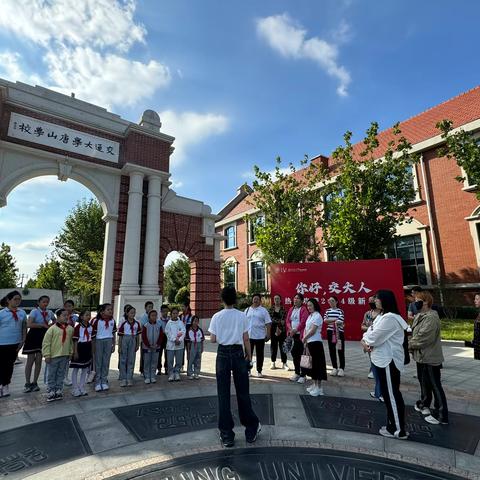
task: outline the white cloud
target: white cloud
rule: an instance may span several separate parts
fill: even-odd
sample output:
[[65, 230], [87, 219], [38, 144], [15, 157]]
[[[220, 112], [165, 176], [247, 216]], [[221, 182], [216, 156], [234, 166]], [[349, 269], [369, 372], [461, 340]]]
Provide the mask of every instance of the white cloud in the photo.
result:
[[[271, 47], [283, 56], [287, 58], [302, 59], [309, 59], [315, 62], [331, 76], [337, 79], [339, 83], [337, 88], [337, 92], [340, 96], [344, 96], [348, 95], [348, 86], [351, 82], [351, 78], [350, 74], [346, 68], [338, 64], [338, 48], [336, 44], [327, 42], [327, 41], [318, 37], [312, 37], [307, 39], [307, 31], [297, 22], [285, 13], [283, 14], [262, 18], [257, 20], [257, 32]], [[341, 25], [339, 31], [342, 36], [342, 40], [346, 40], [347, 34], [346, 27]]]
[[168, 67], [156, 60], [145, 62], [136, 61], [126, 55], [135, 43], [145, 43], [146, 29], [134, 20], [136, 0], [2, 0], [2, 13], [0, 17], [0, 28], [11, 32], [22, 40], [32, 42], [39, 46], [46, 71], [41, 78], [27, 74], [21, 65], [21, 58], [18, 53], [4, 52], [0, 58], [0, 72], [10, 80], [41, 84], [65, 94], [76, 93], [77, 98], [110, 108], [114, 106], [131, 106], [153, 95], [156, 90], [170, 85], [171, 77]]
[[74, 46], [114, 47], [119, 50], [126, 51], [136, 42], [144, 42], [146, 31], [144, 27], [133, 20], [136, 4], [134, 0], [16, 0], [2, 0], [2, 13], [0, 17], [0, 27], [15, 34], [20, 38], [29, 40], [47, 47], [52, 41], [56, 41], [70, 44]]
[[188, 112], [177, 113], [171, 110], [167, 110], [159, 113], [162, 123], [162, 131], [177, 138], [174, 144], [175, 150], [172, 156], [172, 160], [178, 164], [184, 160], [190, 146], [197, 144], [212, 136], [221, 134], [228, 130], [229, 122], [228, 118], [220, 114], [208, 113], [203, 114], [195, 112]]
[[20, 81], [25, 83], [36, 84], [40, 83], [40, 78], [36, 75], [31, 75], [25, 72], [23, 67], [21, 64], [21, 57], [18, 53], [9, 51], [0, 52], [0, 76], [8, 80], [13, 81]]
[[49, 51], [45, 57], [48, 68], [50, 81], [53, 82], [52, 88], [66, 94], [75, 93], [77, 98], [108, 107], [115, 105], [134, 105], [139, 101], [152, 96], [157, 89], [167, 86], [170, 82], [170, 74], [167, 67], [156, 61], [152, 60], [146, 64], [128, 59], [112, 53], [104, 54], [87, 47], [80, 47], [70, 48], [64, 47], [58, 51]]
[[43, 238], [35, 240], [26, 241], [24, 242], [11, 244], [12, 250], [25, 251], [43, 251], [47, 250], [51, 248], [51, 244], [53, 240], [53, 236], [52, 238]]
[[172, 180], [171, 188], [174, 190], [176, 190], [182, 188], [184, 184], [182, 181], [178, 181]]

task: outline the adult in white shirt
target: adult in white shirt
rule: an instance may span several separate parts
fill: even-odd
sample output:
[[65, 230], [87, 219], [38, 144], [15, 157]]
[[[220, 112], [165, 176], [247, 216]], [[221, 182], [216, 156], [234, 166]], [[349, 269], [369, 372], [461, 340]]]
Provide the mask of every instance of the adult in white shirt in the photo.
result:
[[373, 324], [364, 334], [362, 341], [365, 350], [371, 352], [371, 360], [375, 367], [380, 383], [381, 391], [387, 410], [387, 425], [382, 427], [379, 432], [383, 436], [400, 439], [408, 438], [405, 428], [405, 405], [400, 389], [400, 379], [401, 373], [404, 369], [405, 353], [403, 345], [405, 336], [405, 331], [409, 326], [400, 315], [395, 297], [391, 290], [379, 290], [375, 297], [376, 307], [382, 311]]
[[232, 373], [235, 386], [240, 421], [245, 428], [246, 442], [254, 443], [261, 428], [258, 418], [253, 410], [250, 397], [248, 373], [251, 362], [251, 354], [248, 330], [248, 320], [245, 314], [234, 308], [236, 301], [236, 290], [232, 287], [225, 287], [222, 291], [221, 295], [225, 308], [213, 315], [209, 328], [212, 343], [218, 343], [216, 362], [216, 375], [219, 412], [218, 425], [222, 442], [225, 447], [233, 447], [235, 435], [233, 429], [234, 423], [231, 411], [231, 402], [230, 387]]
[[308, 300], [307, 307], [309, 314], [306, 322], [303, 339], [303, 343], [311, 356], [312, 360], [312, 367], [310, 371], [310, 376], [312, 377], [313, 383], [307, 390], [311, 396], [318, 396], [324, 394], [321, 384], [321, 380], [327, 380], [327, 376], [326, 363], [321, 331], [322, 331], [323, 319], [320, 313], [320, 306], [317, 300], [313, 298]]
[[261, 305], [261, 294], [254, 294], [252, 298], [252, 304], [245, 312], [249, 322], [249, 326], [248, 330], [250, 341], [252, 356], [255, 350], [256, 354], [256, 361], [257, 377], [263, 377], [262, 371], [264, 360], [264, 353], [265, 343], [270, 340], [271, 334], [271, 318], [267, 309]]

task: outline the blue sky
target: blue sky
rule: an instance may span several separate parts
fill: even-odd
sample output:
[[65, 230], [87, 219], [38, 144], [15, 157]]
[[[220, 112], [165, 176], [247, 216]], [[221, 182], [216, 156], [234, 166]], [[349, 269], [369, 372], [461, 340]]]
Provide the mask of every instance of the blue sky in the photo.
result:
[[[222, 0], [129, 1], [103, 0], [3, 0], [0, 21], [0, 77], [37, 83], [101, 105], [136, 122], [145, 108], [157, 109], [163, 122], [162, 131], [177, 137], [172, 163], [174, 187], [179, 194], [201, 199], [217, 211], [234, 195], [238, 185], [250, 180], [254, 163], [271, 170], [277, 155], [296, 164], [304, 155], [329, 154], [341, 141], [344, 130], [352, 130], [357, 140], [373, 119], [384, 129], [478, 84], [477, 35], [480, 6], [477, 2], [361, 0], [273, 0], [230, 2]], [[21, 272], [31, 275], [43, 259], [68, 210], [81, 198], [92, 195], [84, 187], [71, 181], [65, 183], [44, 178], [24, 184], [9, 195], [8, 206], [0, 210], [1, 240], [11, 244]]]

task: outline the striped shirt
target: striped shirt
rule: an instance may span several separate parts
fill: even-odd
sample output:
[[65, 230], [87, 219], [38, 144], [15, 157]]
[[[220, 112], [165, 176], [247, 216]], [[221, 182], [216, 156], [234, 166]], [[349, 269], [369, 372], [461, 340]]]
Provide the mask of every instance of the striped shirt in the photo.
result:
[[[344, 311], [339, 308], [330, 308], [328, 309], [327, 309], [324, 316], [325, 318], [330, 320], [334, 319], [336, 321], [338, 320], [342, 322], [341, 324], [337, 324], [337, 328], [339, 332], [343, 332], [344, 330]], [[333, 323], [327, 323], [327, 330], [332, 330], [335, 328], [334, 327]]]

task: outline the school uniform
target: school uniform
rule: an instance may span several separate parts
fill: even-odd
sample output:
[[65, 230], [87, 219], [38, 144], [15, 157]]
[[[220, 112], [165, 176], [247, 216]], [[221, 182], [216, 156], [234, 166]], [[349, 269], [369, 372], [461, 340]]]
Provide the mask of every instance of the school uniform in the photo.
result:
[[33, 354], [42, 351], [42, 342], [48, 328], [54, 321], [54, 315], [52, 311], [48, 310], [42, 310], [37, 307], [30, 312], [29, 317], [30, 321], [37, 325], [40, 325], [44, 328], [30, 328], [27, 333], [25, 343], [22, 352], [24, 354]]
[[[86, 326], [81, 323], [77, 323], [75, 327], [72, 339], [77, 348], [77, 358], [70, 361], [70, 367], [72, 369], [72, 376], [73, 394], [77, 396], [86, 395], [85, 386], [86, 378], [92, 364], [92, 342], [94, 335], [92, 324], [88, 323]], [[78, 380], [78, 375], [80, 371], [80, 380]]]
[[10, 384], [19, 346], [22, 342], [24, 329], [26, 325], [27, 316], [24, 310], [20, 309], [10, 310], [9, 308], [5, 308], [0, 311], [0, 386], [7, 386]]
[[[178, 320], [169, 320], [165, 328], [165, 332], [167, 339], [167, 352], [168, 372], [169, 376], [175, 375], [178, 380], [183, 359], [184, 345], [185, 334], [186, 332], [185, 326], [181, 320], [177, 319]], [[176, 340], [180, 341], [179, 345], [174, 344]]]
[[[335, 322], [327, 324], [327, 334], [329, 353], [333, 369], [337, 370], [339, 368], [344, 371], [345, 367], [345, 352], [344, 319], [344, 312], [339, 308], [328, 308], [325, 313], [325, 318], [334, 319]], [[339, 365], [337, 361], [337, 351], [338, 355]]]
[[93, 331], [95, 338], [95, 360], [96, 382], [97, 385], [108, 386], [108, 376], [111, 354], [112, 354], [113, 338], [117, 330], [116, 323], [113, 318], [108, 319], [96, 318], [93, 322]]
[[141, 339], [142, 339], [143, 372], [145, 380], [149, 380], [151, 382], [155, 382], [156, 371], [159, 353], [163, 342], [164, 333], [161, 324], [158, 322], [152, 323], [148, 322], [143, 326]]
[[50, 358], [48, 372], [47, 389], [48, 393], [62, 394], [63, 390], [63, 382], [68, 363], [73, 351], [73, 344], [72, 340], [74, 328], [67, 324], [56, 323], [55, 325], [48, 329], [44, 337], [42, 345], [42, 355], [46, 358]]
[[190, 328], [187, 335], [190, 347], [189, 362], [188, 360], [187, 374], [190, 376], [194, 375], [198, 378], [201, 368], [201, 359], [203, 348], [203, 343], [205, 339], [204, 334], [201, 328], [194, 330]]
[[73, 327], [74, 328], [78, 322], [79, 318], [79, 315], [74, 313], [73, 313], [67, 316], [67, 324]]
[[[146, 311], [138, 320], [142, 329], [148, 322], [148, 315]], [[144, 364], [143, 366], [144, 358], [142, 352], [140, 355], [140, 367], [139, 369], [142, 374], [144, 373]]]
[[130, 382], [133, 381], [133, 375], [135, 363], [137, 339], [140, 334], [141, 334], [142, 330], [140, 323], [135, 320], [131, 323], [127, 320], [124, 320], [121, 324], [118, 330], [119, 340], [119, 347], [120, 351], [119, 354], [120, 362], [119, 369], [119, 381], [126, 380]]

